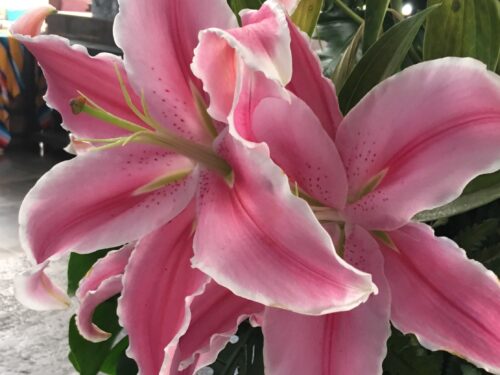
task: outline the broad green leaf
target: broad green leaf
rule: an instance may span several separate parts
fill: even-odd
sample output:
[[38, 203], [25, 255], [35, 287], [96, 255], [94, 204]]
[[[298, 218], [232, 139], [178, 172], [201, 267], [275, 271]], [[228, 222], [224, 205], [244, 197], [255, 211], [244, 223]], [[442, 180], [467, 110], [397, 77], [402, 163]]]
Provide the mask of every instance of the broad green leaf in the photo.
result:
[[491, 71], [496, 69], [500, 48], [500, 6], [498, 0], [429, 0], [429, 4], [443, 3], [440, 9], [432, 14], [427, 20], [424, 44], [424, 58], [428, 60], [448, 56], [473, 57], [484, 62]]
[[71, 253], [68, 265], [68, 269], [67, 273], [68, 277], [68, 284], [67, 291], [69, 295], [74, 295], [78, 287], [80, 281], [87, 273], [95, 262], [106, 255], [109, 251], [111, 250], [107, 249], [88, 254], [83, 254]]
[[430, 210], [424, 211], [416, 215], [412, 220], [423, 221], [431, 221], [449, 217], [466, 212], [473, 209], [477, 208], [492, 202], [500, 198], [500, 172], [490, 174], [481, 176], [472, 181], [466, 188], [461, 196], [452, 202], [441, 207]]
[[363, 36], [364, 28], [364, 24], [362, 24], [354, 35], [351, 41], [346, 50], [345, 50], [332, 75], [332, 80], [335, 86], [337, 91], [341, 90], [347, 78], [352, 71], [357, 61], [357, 54], [359, 46]]
[[379, 37], [382, 31], [382, 26], [385, 15], [389, 4], [389, 0], [366, 0], [365, 21], [365, 31], [363, 39], [363, 52], [367, 51], [369, 47], [375, 43]]
[[117, 368], [122, 356], [124, 355], [127, 348], [128, 348], [129, 342], [128, 336], [126, 336], [117, 343], [111, 350], [108, 354], [103, 363], [100, 369], [100, 371], [106, 374], [111, 375], [121, 375], [117, 373]]
[[347, 80], [339, 95], [340, 109], [345, 114], [367, 93], [378, 83], [399, 71], [402, 63], [410, 48], [414, 39], [426, 17], [438, 7], [433, 6], [410, 17], [398, 23], [385, 32], [375, 44], [373, 44], [356, 66]]
[[323, 6], [323, 0], [301, 0], [298, 5], [293, 14], [291, 18], [295, 25], [305, 32], [311, 37], [316, 27], [321, 10]]
[[117, 298], [113, 298], [99, 305], [94, 314], [93, 322], [104, 330], [113, 334], [108, 340], [98, 343], [93, 343], [86, 340], [80, 335], [76, 326], [75, 315], [71, 318], [69, 326], [69, 346], [71, 351], [69, 357], [76, 370], [82, 375], [97, 375], [106, 358], [109, 354], [114, 340], [116, 336], [121, 329], [118, 323], [118, 318], [116, 314], [117, 302]]

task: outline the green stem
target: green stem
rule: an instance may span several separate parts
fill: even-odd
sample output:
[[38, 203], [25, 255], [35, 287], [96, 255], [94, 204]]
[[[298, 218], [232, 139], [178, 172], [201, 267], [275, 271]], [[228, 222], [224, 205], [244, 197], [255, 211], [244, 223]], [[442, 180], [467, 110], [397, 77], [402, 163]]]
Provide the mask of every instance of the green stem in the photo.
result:
[[351, 19], [359, 24], [361, 24], [364, 22], [363, 18], [358, 15], [344, 3], [340, 0], [334, 0], [334, 4], [343, 10], [343, 12], [351, 18]]

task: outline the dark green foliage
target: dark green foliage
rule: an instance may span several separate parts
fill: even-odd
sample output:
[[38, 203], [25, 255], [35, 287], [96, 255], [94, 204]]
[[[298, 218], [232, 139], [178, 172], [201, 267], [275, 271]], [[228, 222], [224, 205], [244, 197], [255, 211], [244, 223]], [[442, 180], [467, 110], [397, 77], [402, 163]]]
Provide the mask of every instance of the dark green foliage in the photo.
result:
[[216, 362], [210, 366], [215, 371], [215, 375], [233, 375], [237, 369], [239, 375], [264, 375], [263, 354], [263, 339], [261, 330], [258, 328], [252, 328], [247, 322], [243, 322], [240, 326], [236, 335], [240, 338], [236, 344], [228, 344], [224, 350], [220, 354]]
[[339, 102], [341, 111], [345, 114], [376, 85], [383, 80], [398, 72], [421, 26], [428, 15], [437, 8], [433, 7], [420, 12], [416, 15], [400, 22], [384, 33], [376, 43], [371, 46], [371, 47], [355, 67], [342, 89], [339, 95]]
[[463, 360], [448, 353], [440, 351], [436, 352], [432, 352], [422, 347], [414, 335], [404, 335], [393, 327], [391, 336], [388, 342], [388, 354], [383, 364], [384, 375], [483, 375], [488, 373], [482, 370], [476, 368]]

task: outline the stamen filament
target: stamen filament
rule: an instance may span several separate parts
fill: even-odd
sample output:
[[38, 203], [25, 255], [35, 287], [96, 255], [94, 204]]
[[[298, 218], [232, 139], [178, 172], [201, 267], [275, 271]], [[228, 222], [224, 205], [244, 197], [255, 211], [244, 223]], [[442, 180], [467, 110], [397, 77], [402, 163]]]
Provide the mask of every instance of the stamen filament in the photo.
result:
[[146, 128], [144, 128], [127, 120], [117, 117], [102, 109], [88, 105], [88, 101], [83, 96], [73, 99], [70, 103], [74, 115], [85, 113], [93, 117], [114, 125], [120, 128], [128, 131], [133, 133], [142, 131]]
[[129, 93], [126, 86], [121, 73], [117, 64], [115, 64], [114, 67], [118, 80], [122, 94], [127, 105], [138, 118], [150, 126], [155, 129], [159, 129], [161, 127], [155, 122], [150, 120], [153, 120], [149, 115], [146, 108], [145, 104], [145, 100], [144, 93], [142, 93], [141, 98], [141, 104], [145, 113], [140, 112], [133, 102]]

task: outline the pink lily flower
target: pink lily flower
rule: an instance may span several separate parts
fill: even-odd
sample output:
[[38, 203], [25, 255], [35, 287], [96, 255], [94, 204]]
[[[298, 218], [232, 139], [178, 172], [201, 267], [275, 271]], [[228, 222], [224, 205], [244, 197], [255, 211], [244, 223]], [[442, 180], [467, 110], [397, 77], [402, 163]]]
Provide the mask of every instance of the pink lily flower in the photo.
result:
[[[267, 143], [273, 159], [297, 185], [301, 195], [310, 202], [316, 215], [329, 230], [344, 258], [358, 269], [371, 273], [380, 292], [352, 311], [313, 317], [268, 307], [260, 321], [263, 326], [266, 373], [274, 375], [301, 374], [381, 374], [391, 322], [402, 332], [415, 334], [423, 345], [432, 350], [445, 350], [461, 356], [492, 373], [500, 374], [500, 284], [497, 277], [478, 262], [468, 259], [465, 252], [449, 239], [435, 237], [430, 226], [410, 221], [418, 212], [443, 205], [458, 197], [468, 182], [478, 175], [497, 171], [500, 167], [500, 78], [479, 62], [471, 59], [448, 58], [422, 63], [409, 68], [378, 85], [342, 119], [333, 87], [321, 74], [319, 62], [309, 47], [307, 38], [290, 24], [292, 59], [275, 62], [284, 70], [293, 65], [293, 74], [285, 89], [278, 83], [271, 67], [254, 64], [245, 51], [244, 40], [223, 30], [211, 29], [202, 33], [195, 55], [193, 70], [203, 82], [210, 99], [209, 113], [216, 119], [229, 118], [230, 128], [250, 141]], [[222, 66], [209, 56], [214, 49], [238, 66], [233, 75], [224, 75]], [[308, 67], [308, 80], [304, 81], [303, 70], [295, 67]]]
[[[247, 12], [245, 29], [239, 29], [234, 16], [224, 0], [199, 2], [193, 0], [143, 1], [123, 0], [115, 26], [116, 40], [124, 52], [124, 60], [106, 54], [90, 57], [84, 49], [56, 36], [38, 35], [43, 18], [53, 10], [49, 7], [35, 10], [14, 25], [12, 32], [38, 59], [48, 81], [47, 102], [62, 114], [64, 125], [76, 138], [93, 146], [70, 161], [59, 164], [42, 178], [24, 199], [20, 214], [21, 242], [38, 264], [70, 251], [84, 253], [138, 241], [130, 259], [145, 263], [100, 277], [78, 294], [81, 301], [78, 323], [83, 334], [96, 341], [108, 336], [90, 323], [91, 312], [100, 301], [122, 290], [121, 319], [131, 338], [131, 347], [152, 332], [141, 328], [137, 318], [130, 319], [127, 296], [150, 289], [155, 292], [143, 306], [147, 315], [153, 299], [159, 300], [153, 316], [162, 320], [173, 308], [183, 322], [185, 301], [205, 287], [207, 276], [199, 272], [192, 282], [183, 282], [181, 277], [191, 277], [187, 271], [192, 254], [188, 249], [193, 242], [195, 255], [191, 263], [236, 295], [262, 304], [314, 315], [350, 309], [365, 301], [376, 289], [369, 274], [356, 269], [337, 255], [332, 241], [306, 202], [291, 192], [288, 179], [271, 160], [267, 146], [245, 141], [221, 123], [213, 123], [206, 114], [200, 81], [191, 72], [190, 65], [200, 30], [214, 26], [245, 37], [245, 56], [256, 64], [275, 67], [274, 61], [288, 61], [290, 37], [284, 9], [275, 1], [269, 1], [257, 12]], [[174, 295], [175, 307], [158, 296], [154, 281], [141, 272], [132, 277], [134, 268], [147, 267], [149, 276], [172, 268], [159, 260], [163, 256], [174, 257], [172, 265], [187, 261], [178, 284], [168, 283], [161, 287]], [[171, 319], [170, 339], [155, 347], [161, 351], [182, 328]], [[48, 297], [26, 282], [24, 294], [39, 299]], [[292, 72], [274, 69], [275, 78], [285, 82]], [[187, 209], [189, 232], [182, 218]], [[182, 233], [177, 233], [178, 220], [182, 222]], [[190, 234], [194, 223], [196, 228], [193, 240]], [[138, 253], [153, 255], [142, 258]], [[182, 254], [173, 251], [183, 248]]]

